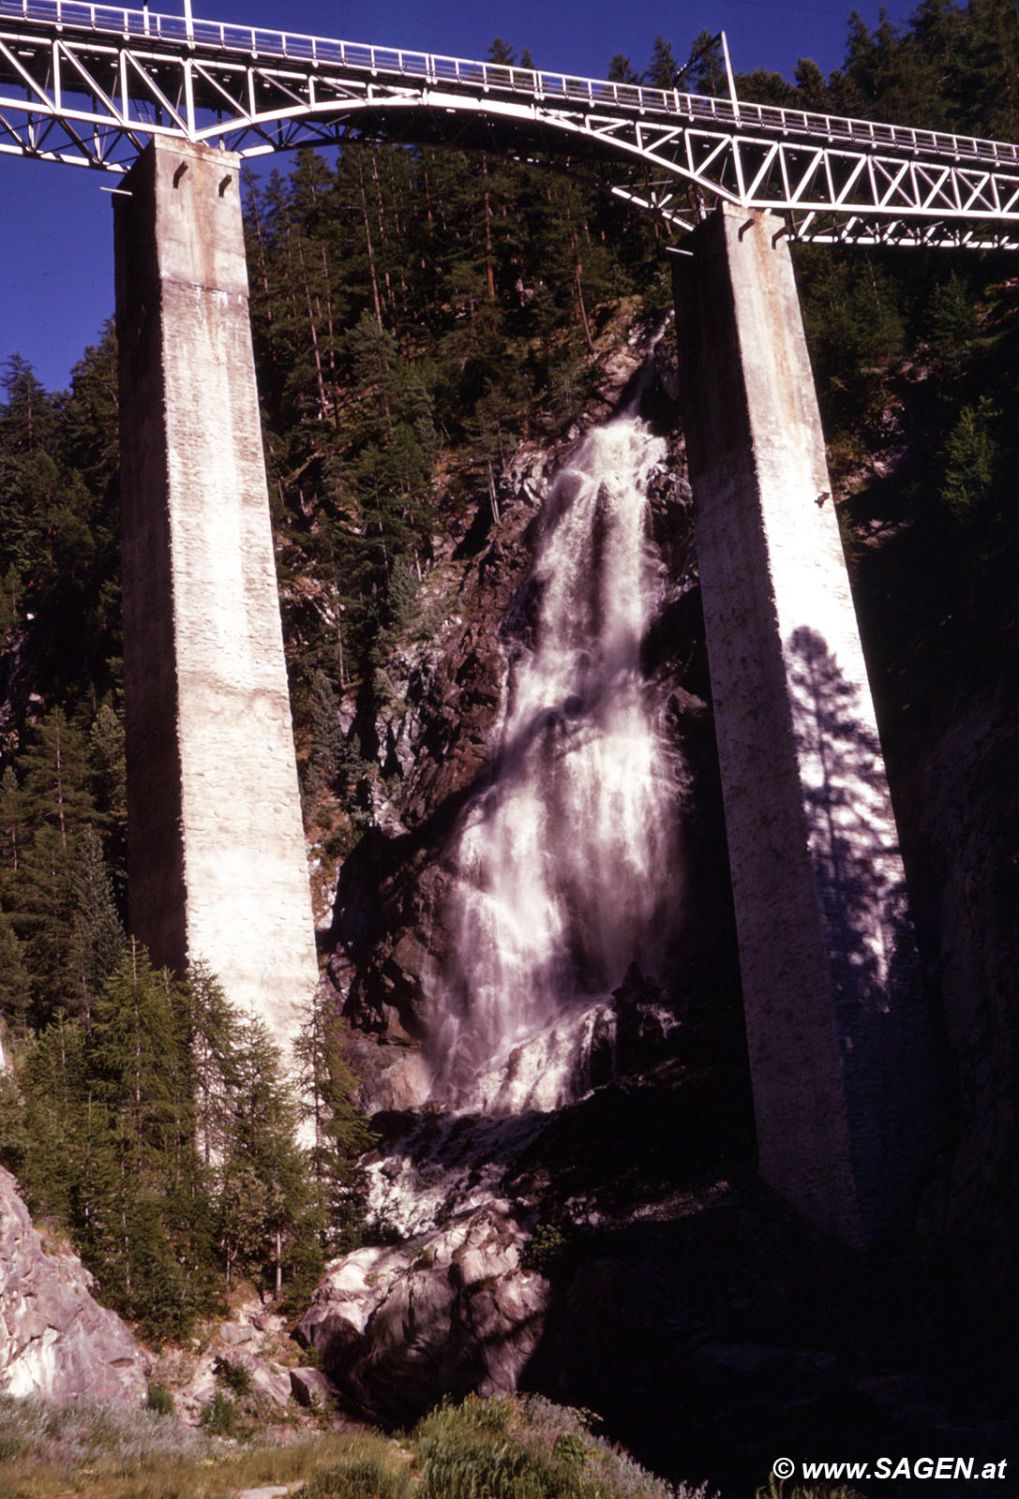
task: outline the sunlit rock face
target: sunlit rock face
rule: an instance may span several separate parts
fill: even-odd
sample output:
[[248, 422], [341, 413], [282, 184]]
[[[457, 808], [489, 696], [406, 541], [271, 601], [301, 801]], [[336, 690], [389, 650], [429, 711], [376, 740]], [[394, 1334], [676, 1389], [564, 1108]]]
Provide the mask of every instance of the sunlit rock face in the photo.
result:
[[83, 1400], [99, 1403], [141, 1404], [146, 1394], [148, 1361], [127, 1328], [115, 1314], [99, 1306], [91, 1295], [92, 1279], [76, 1256], [46, 1254], [11, 1175], [0, 1168], [0, 1394], [18, 1397], [34, 1396], [61, 1402]]
[[363, 1248], [331, 1266], [296, 1334], [300, 1342], [315, 1349], [339, 1379], [343, 1393], [379, 1419], [401, 1421], [425, 1411], [439, 1392], [462, 1396], [471, 1391], [489, 1394], [511, 1391], [541, 1338], [548, 1283], [523, 1263], [527, 1236], [508, 1203], [495, 1199], [474, 1212], [460, 1216], [423, 1243], [409, 1243], [396, 1248]]

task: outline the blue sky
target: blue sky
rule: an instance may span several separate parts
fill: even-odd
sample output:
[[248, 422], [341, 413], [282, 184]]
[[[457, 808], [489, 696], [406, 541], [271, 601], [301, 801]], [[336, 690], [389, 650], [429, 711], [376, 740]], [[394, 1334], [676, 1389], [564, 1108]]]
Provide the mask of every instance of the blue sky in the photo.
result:
[[[656, 34], [666, 35], [681, 59], [699, 30], [725, 28], [736, 69], [764, 66], [789, 74], [799, 56], [812, 56], [826, 72], [840, 64], [851, 0], [723, 0], [692, 0], [684, 6], [665, 7], [649, 0], [491, 0], [475, 7], [443, 0], [424, 5], [406, 0], [265, 0], [193, 0], [197, 16], [472, 57], [484, 56], [492, 39], [499, 35], [518, 49], [529, 47], [539, 67], [602, 77], [613, 53], [623, 51], [640, 71], [646, 65]], [[112, 199], [100, 189], [114, 180], [102, 174], [0, 156], [0, 201], [3, 205], [3, 227], [0, 231], [0, 361], [16, 351], [31, 360], [44, 384], [54, 389], [66, 384], [72, 365], [112, 311]], [[856, 7], [871, 25], [877, 21], [878, 0], [857, 0]], [[152, 9], [180, 13], [182, 0], [153, 0]], [[890, 0], [893, 20], [908, 16], [913, 4]]]

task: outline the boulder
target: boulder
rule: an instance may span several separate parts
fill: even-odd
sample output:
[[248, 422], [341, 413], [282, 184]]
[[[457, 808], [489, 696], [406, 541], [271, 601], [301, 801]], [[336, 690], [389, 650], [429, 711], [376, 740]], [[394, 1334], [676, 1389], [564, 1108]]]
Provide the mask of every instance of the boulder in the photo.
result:
[[461, 1397], [474, 1390], [486, 1395], [512, 1391], [541, 1337], [549, 1288], [543, 1277], [523, 1266], [523, 1252], [528, 1236], [506, 1201], [495, 1200], [397, 1248], [363, 1248], [331, 1265], [295, 1335], [298, 1341], [317, 1350], [323, 1367], [345, 1395], [373, 1418], [406, 1423], [423, 1414], [441, 1393]]
[[219, 1329], [219, 1337], [224, 1346], [235, 1347], [251, 1342], [254, 1337], [254, 1329], [250, 1325], [232, 1322], [222, 1323]]
[[310, 1367], [300, 1367], [289, 1370], [291, 1393], [300, 1405], [310, 1408], [317, 1406], [321, 1407], [330, 1405], [339, 1392], [331, 1379], [319, 1369]]
[[291, 1382], [283, 1365], [264, 1359], [244, 1349], [231, 1354], [229, 1362], [243, 1369], [248, 1374], [252, 1391], [276, 1405], [287, 1406], [291, 1397]]
[[46, 1253], [11, 1175], [0, 1168], [0, 1394], [18, 1397], [33, 1396], [63, 1402], [86, 1400], [99, 1403], [142, 1404], [147, 1391], [148, 1359], [124, 1323], [112, 1312], [101, 1307], [92, 1297], [92, 1278], [75, 1255]]

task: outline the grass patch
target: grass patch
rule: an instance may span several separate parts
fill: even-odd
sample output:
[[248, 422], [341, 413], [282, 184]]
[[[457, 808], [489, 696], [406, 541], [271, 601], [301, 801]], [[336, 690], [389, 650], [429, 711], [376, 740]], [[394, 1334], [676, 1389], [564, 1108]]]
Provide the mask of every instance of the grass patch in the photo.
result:
[[325, 1468], [299, 1490], [296, 1499], [407, 1499], [413, 1490], [408, 1452], [393, 1442], [370, 1432], [358, 1438], [351, 1438], [351, 1450], [344, 1455], [341, 1461]]
[[[366, 1430], [324, 1433], [283, 1447], [222, 1440], [213, 1433], [214, 1419], [197, 1433], [174, 1418], [148, 1409], [115, 1413], [81, 1406], [60, 1408], [29, 1401], [0, 1400], [0, 1494], [5, 1499], [229, 1499], [248, 1486], [299, 1485], [294, 1499], [533, 1499], [708, 1499], [705, 1489], [673, 1488], [642, 1469], [630, 1458], [590, 1432], [586, 1413], [556, 1406], [540, 1397], [506, 1397], [440, 1405], [402, 1440]], [[216, 1399], [232, 1407], [233, 1403], [222, 1390]]]
[[172, 1417], [144, 1409], [116, 1413], [83, 1405], [59, 1407], [37, 1401], [0, 1399], [0, 1494], [5, 1499], [154, 1499], [230, 1499], [240, 1488], [300, 1483], [321, 1468], [342, 1462], [355, 1436], [326, 1432], [289, 1445], [252, 1445], [230, 1448], [206, 1433], [193, 1430]]

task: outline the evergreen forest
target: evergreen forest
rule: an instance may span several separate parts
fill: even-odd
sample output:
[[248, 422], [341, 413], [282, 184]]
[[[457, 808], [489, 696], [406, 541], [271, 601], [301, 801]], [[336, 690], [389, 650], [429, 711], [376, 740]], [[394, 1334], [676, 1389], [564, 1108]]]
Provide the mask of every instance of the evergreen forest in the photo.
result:
[[[9, 1069], [0, 1076], [0, 1160], [16, 1174], [34, 1213], [70, 1240], [96, 1278], [98, 1295], [156, 1339], [181, 1339], [244, 1276], [299, 1305], [327, 1256], [360, 1242], [358, 1159], [373, 1137], [358, 1109], [341, 1026], [324, 1005], [309, 1016], [300, 1051], [305, 1083], [300, 1102], [266, 1033], [230, 1006], [229, 975], [158, 973], [127, 929], [124, 738], [121, 700], [116, 346], [111, 328], [80, 357], [68, 390], [46, 392], [21, 354], [6, 350], [0, 381], [0, 1019]], [[613, 198], [594, 167], [441, 149], [353, 143], [324, 153], [306, 151], [247, 181], [245, 197], [253, 323], [306, 828], [315, 858], [329, 875], [372, 829], [378, 784], [395, 769], [370, 729], [392, 689], [386, 667], [396, 649], [435, 630], [457, 570], [498, 522], [508, 464], [519, 443], [559, 440], [597, 391], [597, 349], [633, 325], [662, 323], [672, 302], [664, 225]], [[962, 635], [951, 669], [1014, 637], [1014, 509], [1019, 433], [1012, 409], [1019, 349], [1017, 261], [1007, 255], [802, 247], [795, 252], [803, 305], [850, 565], [882, 526], [912, 529], [931, 611], [944, 604]], [[1012, 0], [923, 0], [905, 25], [850, 18], [843, 66], [828, 77], [804, 58], [790, 80], [759, 69], [737, 77], [743, 98], [1005, 139], [1019, 140], [1019, 39]], [[670, 85], [680, 61], [695, 58], [682, 86], [709, 92], [720, 88], [719, 59], [704, 35], [685, 51], [659, 36], [647, 62], [605, 58], [607, 76]], [[524, 37], [493, 42], [492, 59], [529, 61]]]

